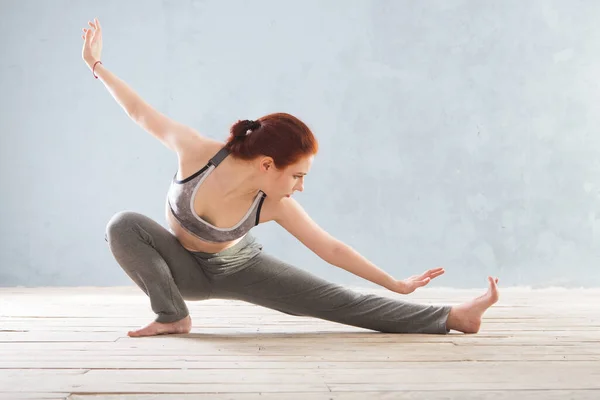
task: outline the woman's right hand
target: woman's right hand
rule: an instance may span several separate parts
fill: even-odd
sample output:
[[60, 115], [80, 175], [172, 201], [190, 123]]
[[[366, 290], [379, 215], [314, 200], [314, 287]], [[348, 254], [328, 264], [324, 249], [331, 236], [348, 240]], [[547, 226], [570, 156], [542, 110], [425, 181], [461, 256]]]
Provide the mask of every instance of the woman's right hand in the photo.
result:
[[88, 23], [91, 28], [83, 28], [84, 33], [82, 37], [84, 41], [82, 53], [82, 57], [90, 69], [92, 69], [95, 62], [101, 60], [102, 42], [102, 30], [98, 19], [95, 17], [94, 22], [88, 21]]

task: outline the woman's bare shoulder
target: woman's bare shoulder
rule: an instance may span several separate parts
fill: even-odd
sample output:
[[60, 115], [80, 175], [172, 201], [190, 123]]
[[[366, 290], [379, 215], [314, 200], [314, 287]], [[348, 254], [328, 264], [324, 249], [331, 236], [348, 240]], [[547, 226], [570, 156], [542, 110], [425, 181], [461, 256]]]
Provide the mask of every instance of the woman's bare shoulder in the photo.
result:
[[184, 179], [196, 172], [206, 164], [221, 148], [225, 146], [225, 143], [211, 139], [203, 138], [201, 140], [195, 141], [183, 151], [178, 152], [178, 170], [177, 179]]
[[198, 136], [196, 140], [189, 142], [188, 146], [178, 152], [178, 155], [180, 162], [193, 163], [206, 160], [206, 162], [216, 154], [221, 148], [225, 146], [224, 142], [202, 136]]

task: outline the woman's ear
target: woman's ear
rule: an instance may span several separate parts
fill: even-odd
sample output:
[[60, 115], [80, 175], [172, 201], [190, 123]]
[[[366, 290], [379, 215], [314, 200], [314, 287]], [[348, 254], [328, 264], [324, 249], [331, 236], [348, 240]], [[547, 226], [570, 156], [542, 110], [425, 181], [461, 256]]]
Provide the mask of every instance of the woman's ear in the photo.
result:
[[274, 162], [274, 161], [271, 157], [265, 156], [267, 157], [263, 157], [260, 162], [260, 167], [261, 171], [263, 171], [267, 172], [271, 170], [275, 169]]

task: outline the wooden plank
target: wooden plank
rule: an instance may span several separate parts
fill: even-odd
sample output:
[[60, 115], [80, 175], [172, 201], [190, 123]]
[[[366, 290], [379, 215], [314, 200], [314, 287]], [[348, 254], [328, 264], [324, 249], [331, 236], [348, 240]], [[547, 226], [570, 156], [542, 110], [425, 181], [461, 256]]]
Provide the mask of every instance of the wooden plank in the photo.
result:
[[[296, 370], [333, 368], [340, 369], [361, 369], [370, 370], [374, 368], [395, 368], [399, 365], [412, 362], [429, 363], [442, 361], [458, 363], [472, 361], [476, 358], [457, 355], [453, 357], [446, 355], [436, 357], [426, 355], [422, 361], [418, 356], [407, 357], [400, 360], [381, 357], [379, 361], [353, 361], [335, 360], [313, 361], [291, 361], [285, 356], [280, 357], [282, 361], [271, 360], [263, 361], [258, 356], [252, 361], [246, 359], [238, 360], [233, 359], [227, 360], [201, 360], [189, 359], [181, 360], [181, 356], [166, 360], [158, 359], [154, 356], [146, 360], [140, 359], [135, 360], [127, 359], [70, 360], [14, 361], [7, 360], [0, 361], [0, 370], [9, 369], [47, 369], [52, 370], [68, 368], [81, 369], [116, 369], [120, 370], [129, 369], [230, 369], [239, 370], [264, 368], [271, 369], [291, 369]], [[538, 362], [543, 361], [580, 362], [600, 361], [600, 356], [562, 355], [539, 355], [525, 361], [519, 358], [518, 353], [511, 356], [493, 357], [476, 357], [477, 361], [482, 362], [490, 361], [499, 362]], [[348, 357], [340, 354], [339, 359]], [[307, 357], [297, 356], [299, 360]]]
[[284, 397], [279, 393], [237, 393], [233, 394], [213, 393], [175, 394], [162, 394], [111, 395], [104, 394], [96, 395], [85, 395], [75, 394], [70, 396], [68, 400], [210, 400], [279, 400], [283, 399], [288, 400], [363, 400], [367, 399], [380, 400], [446, 400], [450, 399], [473, 400], [512, 400], [516, 399], [523, 400], [597, 400], [600, 396], [600, 392], [593, 390], [528, 390], [524, 391], [517, 390], [513, 391], [448, 391], [444, 392], [434, 391], [410, 391], [343, 393], [313, 393], [309, 395], [305, 392], [297, 393], [285, 393]]
[[[186, 335], [172, 335], [156, 337], [140, 338], [119, 337], [112, 342], [110, 334], [104, 341], [93, 341], [93, 336], [80, 333], [76, 335], [57, 335], [53, 338], [46, 338], [41, 334], [29, 341], [21, 341], [20, 333], [13, 333], [12, 342], [0, 342], [0, 353], [17, 349], [21, 350], [52, 349], [90, 350], [97, 349], [122, 349], [135, 348], [152, 350], [158, 348], [163, 348], [185, 350], [189, 353], [197, 352], [222, 346], [246, 348], [268, 343], [272, 346], [280, 345], [286, 347], [322, 348], [336, 346], [336, 341], [342, 341], [345, 333], [325, 332], [309, 332], [304, 338], [304, 334], [295, 334], [301, 339], [295, 339], [285, 332], [276, 333], [236, 332], [227, 331], [222, 333], [194, 333]], [[600, 345], [594, 334], [573, 334], [561, 333], [540, 335], [531, 333], [527, 335], [502, 334], [452, 335], [395, 335], [391, 338], [383, 338], [369, 342], [375, 345], [398, 346], [414, 345], [477, 346], [575, 346], [588, 345], [593, 347]], [[310, 344], [310, 338], [316, 336], [314, 340]], [[77, 338], [79, 341], [69, 341]]]
[[41, 380], [37, 374], [30, 377], [25, 374], [0, 378], [0, 387], [6, 387], [7, 382], [33, 383], [47, 390], [46, 383], [55, 386], [54, 390], [84, 392], [101, 390], [105, 391], [154, 391], [161, 387], [169, 388], [167, 392], [172, 391], [183, 392], [196, 391], [263, 392], [281, 392], [308, 388], [312, 391], [370, 391], [393, 390], [505, 390], [574, 389], [600, 389], [600, 369], [597, 363], [584, 363], [548, 362], [523, 365], [518, 362], [508, 363], [477, 363], [416, 363], [396, 368], [376, 369], [344, 369], [304, 370], [301, 375], [292, 370], [266, 369], [245, 370], [243, 374], [233, 374], [228, 370], [92, 370], [84, 374], [54, 377], [52, 382]]
[[228, 357], [236, 357], [241, 360], [250, 360], [254, 357], [277, 360], [293, 360], [300, 357], [306, 360], [331, 361], [403, 361], [420, 360], [424, 362], [431, 361], [481, 360], [498, 361], [519, 359], [525, 361], [531, 360], [566, 359], [571, 356], [575, 359], [595, 359], [599, 356], [597, 346], [589, 346], [581, 344], [545, 346], [543, 342], [535, 345], [492, 345], [488, 342], [484, 345], [456, 346], [447, 343], [441, 344], [426, 344], [420, 343], [412, 344], [412, 349], [407, 348], [408, 344], [402, 347], [396, 346], [384, 351], [385, 344], [373, 344], [373, 348], [368, 349], [363, 347], [352, 349], [347, 349], [336, 347], [316, 346], [312, 348], [298, 348], [291, 346], [272, 346], [268, 344], [246, 347], [234, 347], [216, 346], [212, 348], [204, 346], [191, 346], [188, 350], [183, 346], [171, 347], [164, 345], [154, 348], [150, 346], [126, 347], [96, 346], [104, 343], [92, 343], [93, 347], [74, 346], [80, 343], [62, 342], [65, 346], [61, 348], [34, 350], [21, 348], [22, 343], [13, 349], [0, 351], [0, 360], [5, 361], [27, 357], [40, 360], [51, 359], [62, 353], [69, 356], [78, 351], [78, 356], [93, 357], [97, 355], [102, 358], [102, 353], [117, 356], [129, 356], [133, 360], [137, 355], [158, 357], [175, 356], [181, 359], [198, 360], [211, 358], [226, 361]]
[[[311, 383], [307, 382], [291, 383], [243, 383], [237, 382], [229, 384], [219, 383], [157, 383], [95, 382], [89, 381], [56, 379], [52, 382], [44, 381], [37, 381], [30, 379], [21, 379], [13, 383], [24, 387], [34, 387], [38, 390], [46, 392], [52, 391], [82, 394], [89, 393], [122, 393], [126, 394], [147, 393], [272, 393], [302, 392], [307, 393], [330, 393], [328, 387], [323, 383]], [[11, 393], [10, 388], [1, 393], [6, 394]]]
[[322, 346], [316, 345], [311, 349], [299, 348], [291, 344], [287, 346], [265, 343], [254, 345], [249, 343], [247, 347], [239, 346], [221, 346], [187, 349], [164, 347], [154, 349], [142, 347], [138, 348], [74, 349], [60, 349], [28, 350], [16, 348], [0, 352], [2, 365], [7, 362], [34, 359], [38, 362], [58, 360], [71, 361], [79, 361], [83, 359], [92, 361], [125, 359], [131, 361], [138, 360], [148, 360], [149, 356], [157, 360], [166, 360], [173, 358], [189, 361], [203, 361], [252, 360], [259, 357], [265, 360], [303, 360], [354, 361], [358, 358], [364, 361], [388, 361], [402, 362], [418, 360], [423, 362], [444, 360], [449, 361], [469, 360], [492, 361], [512, 360], [533, 361], [540, 357], [545, 360], [552, 358], [562, 360], [569, 356], [579, 356], [597, 359], [600, 355], [600, 346], [581, 345], [577, 346], [455, 346], [447, 343], [430, 346], [425, 344], [384, 344], [387, 352], [382, 352], [380, 348], [373, 347], [376, 343], [365, 346], [356, 344], [350, 351], [347, 346]]
[[69, 398], [70, 393], [45, 392], [32, 392], [10, 393], [4, 393], [0, 392], [0, 400], [37, 400], [63, 400]]
[[406, 391], [435, 391], [443, 393], [450, 391], [467, 391], [546, 390], [598, 390], [598, 386], [576, 380], [570, 384], [556, 379], [556, 374], [553, 380], [537, 380], [509, 382], [438, 382], [431, 378], [426, 382], [417, 382], [408, 380], [392, 382], [344, 383], [345, 384], [310, 382], [246, 382], [241, 382], [231, 379], [224, 382], [153, 382], [149, 381], [137, 382], [108, 382], [56, 379], [52, 382], [20, 379], [13, 384], [29, 387], [33, 385], [40, 391], [67, 391], [78, 394], [93, 393], [122, 393], [126, 394], [147, 393], [272, 393], [305, 392], [310, 399], [310, 393], [351, 392], [357, 393], [379, 391], [401, 392]]
[[28, 332], [0, 332], [0, 342], [58, 342], [113, 342], [122, 337], [128, 335], [114, 332], [51, 332], [36, 331]]

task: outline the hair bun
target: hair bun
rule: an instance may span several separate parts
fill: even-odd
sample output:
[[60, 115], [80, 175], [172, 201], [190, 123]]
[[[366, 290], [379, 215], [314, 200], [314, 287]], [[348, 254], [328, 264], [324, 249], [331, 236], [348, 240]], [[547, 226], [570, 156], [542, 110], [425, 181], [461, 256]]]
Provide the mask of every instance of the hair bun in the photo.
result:
[[258, 129], [262, 126], [261, 125], [260, 121], [256, 120], [257, 121], [249, 120], [249, 129], [252, 130]]
[[260, 121], [248, 120], [241, 120], [232, 126], [231, 130], [231, 134], [236, 137], [244, 137], [249, 134], [253, 131], [261, 127]]

